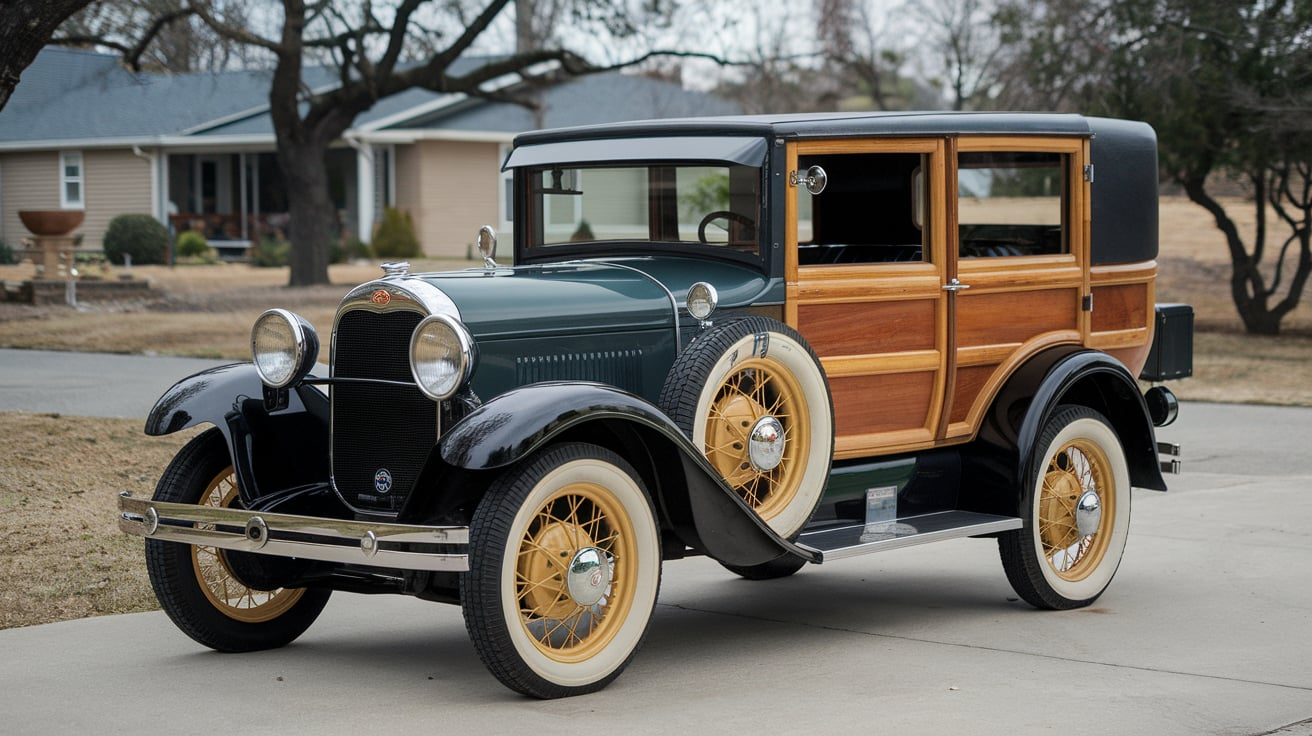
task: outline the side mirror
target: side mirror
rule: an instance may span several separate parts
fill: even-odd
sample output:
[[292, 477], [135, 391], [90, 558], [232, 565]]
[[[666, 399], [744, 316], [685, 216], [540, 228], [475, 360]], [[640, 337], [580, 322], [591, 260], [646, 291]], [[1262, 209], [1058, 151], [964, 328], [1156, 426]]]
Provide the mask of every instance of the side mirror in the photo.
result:
[[495, 260], [497, 240], [495, 232], [492, 227], [485, 225], [479, 229], [477, 237], [477, 246], [480, 253], [483, 256], [485, 268], [492, 269], [498, 268]]
[[804, 186], [809, 193], [813, 195], [818, 195], [823, 192], [827, 185], [827, 174], [823, 168], [818, 165], [813, 165], [807, 171], [805, 176], [800, 176], [798, 171], [791, 171], [789, 178], [789, 184], [796, 186]]

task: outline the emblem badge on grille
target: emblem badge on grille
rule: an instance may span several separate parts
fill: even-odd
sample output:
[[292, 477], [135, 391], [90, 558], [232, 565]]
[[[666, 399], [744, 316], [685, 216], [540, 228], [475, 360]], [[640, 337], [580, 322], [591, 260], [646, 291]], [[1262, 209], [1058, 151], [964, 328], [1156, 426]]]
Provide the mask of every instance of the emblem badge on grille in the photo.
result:
[[381, 468], [375, 472], [374, 481], [374, 487], [377, 493], [382, 494], [386, 494], [393, 488], [393, 478], [389, 470], [385, 468]]
[[384, 289], [378, 289], [371, 295], [371, 301], [375, 304], [381, 306], [385, 306], [389, 304], [391, 300], [391, 293]]

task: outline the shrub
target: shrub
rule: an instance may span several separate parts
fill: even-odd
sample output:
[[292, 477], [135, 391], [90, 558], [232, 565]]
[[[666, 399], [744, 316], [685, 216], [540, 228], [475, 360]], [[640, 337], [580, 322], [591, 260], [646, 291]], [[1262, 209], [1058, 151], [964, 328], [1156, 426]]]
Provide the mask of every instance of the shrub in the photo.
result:
[[413, 221], [408, 213], [395, 208], [387, 208], [372, 243], [373, 253], [380, 258], [396, 258], [417, 257], [423, 254], [414, 230]]
[[17, 255], [12, 247], [4, 240], [0, 239], [0, 265], [10, 265], [18, 262]]
[[125, 256], [130, 255], [133, 264], [155, 264], [164, 263], [168, 252], [169, 234], [164, 225], [149, 215], [141, 214], [125, 214], [114, 217], [110, 222], [103, 239], [103, 245], [106, 256], [114, 263], [121, 264], [125, 263]]
[[207, 240], [201, 233], [191, 230], [180, 232], [175, 243], [177, 255], [181, 257], [198, 257], [205, 256], [210, 250]]
[[367, 259], [372, 257], [372, 252], [369, 245], [353, 235], [348, 237], [343, 241], [334, 241], [330, 250], [330, 262], [335, 264], [348, 262], [358, 259]]
[[290, 249], [290, 242], [267, 236], [262, 238], [250, 251], [250, 262], [257, 267], [280, 267], [289, 265]]

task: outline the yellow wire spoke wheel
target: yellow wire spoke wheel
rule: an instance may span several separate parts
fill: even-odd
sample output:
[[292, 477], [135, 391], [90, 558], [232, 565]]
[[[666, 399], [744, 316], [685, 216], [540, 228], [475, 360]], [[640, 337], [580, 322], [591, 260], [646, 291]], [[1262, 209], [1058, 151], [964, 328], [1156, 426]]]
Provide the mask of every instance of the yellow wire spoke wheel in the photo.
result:
[[1066, 609], [1089, 605], [1103, 593], [1118, 568], [1128, 536], [1130, 505], [1129, 469], [1119, 438], [1105, 417], [1090, 408], [1074, 405], [1058, 407], [1035, 441], [1033, 466], [1021, 506], [1023, 528], [999, 536], [999, 552], [1009, 581], [1022, 599], [1039, 608]]
[[[191, 547], [192, 564], [202, 591], [216, 610], [237, 621], [248, 623], [259, 623], [273, 620], [290, 610], [302, 597], [304, 589], [279, 588], [267, 591], [255, 590], [241, 583], [231, 572], [224, 552], [214, 547], [196, 545]], [[223, 509], [231, 507], [239, 497], [232, 468], [228, 467], [217, 475], [202, 494], [200, 504]], [[197, 525], [203, 529], [213, 525]]]
[[548, 447], [510, 467], [491, 486], [479, 504], [470, 523], [470, 570], [460, 578], [461, 603], [470, 637], [489, 671], [508, 687], [534, 697], [553, 698], [596, 691], [617, 677], [634, 655], [646, 632], [659, 588], [661, 560], [660, 537], [652, 505], [638, 475], [625, 460], [605, 448], [583, 443], [567, 443]]
[[[147, 569], [152, 587], [162, 609], [179, 629], [201, 644], [220, 651], [233, 652], [255, 651], [280, 647], [296, 639], [317, 619], [332, 592], [325, 588], [255, 590], [242, 583], [234, 573], [228, 553], [210, 546], [146, 539], [145, 546]], [[152, 498], [157, 501], [227, 508], [241, 504], [227, 444], [219, 429], [210, 429], [196, 436], [181, 449], [163, 473]], [[276, 574], [297, 574], [280, 562], [271, 562], [270, 572]]]
[[[1107, 492], [1112, 488], [1110, 463], [1105, 452], [1096, 444], [1088, 440], [1077, 440], [1061, 448], [1053, 457], [1044, 476], [1039, 503], [1039, 533], [1044, 551], [1043, 556], [1054, 572], [1064, 580], [1079, 581], [1091, 574], [1106, 556], [1112, 523], [1115, 517], [1115, 494]], [[1093, 533], [1083, 534], [1078, 526], [1077, 513], [1080, 500], [1091, 493], [1096, 494], [1100, 509], [1099, 523]]]
[[782, 323], [764, 317], [750, 317], [719, 324], [696, 338], [673, 364], [660, 396], [660, 406], [690, 438], [732, 490], [780, 536], [795, 537], [812, 516], [827, 483], [833, 448], [833, 411], [824, 372], [817, 357], [800, 335]]
[[[521, 625], [541, 652], [558, 662], [577, 662], [590, 658], [610, 644], [634, 599], [636, 549], [632, 522], [607, 489], [588, 482], [564, 486], [541, 505], [521, 540], [517, 555], [515, 584]], [[572, 596], [569, 583], [572, 568], [578, 567], [580, 554], [594, 549], [599, 564], [586, 572], [596, 578], [589, 595]], [[594, 581], [591, 577], [582, 581], [585, 585]]]

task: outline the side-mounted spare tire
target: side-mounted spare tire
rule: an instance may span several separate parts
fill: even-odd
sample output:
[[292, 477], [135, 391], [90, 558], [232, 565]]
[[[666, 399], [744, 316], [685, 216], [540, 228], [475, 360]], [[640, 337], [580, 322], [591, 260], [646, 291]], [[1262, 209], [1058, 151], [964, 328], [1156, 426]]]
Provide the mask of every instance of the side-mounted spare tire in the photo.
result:
[[[710, 463], [749, 506], [781, 537], [794, 539], [816, 511], [827, 483], [833, 452], [833, 410], [824, 371], [813, 350], [795, 330], [773, 319], [749, 317], [721, 323], [696, 338], [673, 364], [662, 391], [659, 405], [705, 454]], [[795, 565], [771, 566], [779, 572], [762, 575], [736, 568], [729, 568], [747, 577], [780, 577], [801, 568], [801, 560]]]

